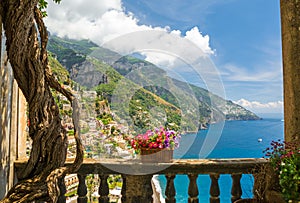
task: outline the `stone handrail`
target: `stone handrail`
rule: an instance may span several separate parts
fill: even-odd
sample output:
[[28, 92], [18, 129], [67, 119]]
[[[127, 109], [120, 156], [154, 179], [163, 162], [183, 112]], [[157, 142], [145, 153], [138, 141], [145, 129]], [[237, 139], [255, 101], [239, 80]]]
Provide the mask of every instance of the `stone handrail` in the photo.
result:
[[[241, 159], [186, 159], [174, 160], [170, 163], [142, 163], [138, 160], [110, 159], [96, 160], [90, 159], [86, 159], [77, 173], [79, 182], [77, 193], [78, 195], [77, 202], [87, 202], [87, 187], [85, 181], [86, 176], [89, 174], [98, 174], [100, 178], [99, 191], [99, 202], [109, 202], [109, 191], [107, 179], [110, 174], [121, 174], [123, 179], [122, 196], [122, 202], [136, 203], [141, 202], [153, 202], [151, 181], [153, 174], [164, 174], [167, 180], [167, 184], [165, 193], [166, 197], [166, 202], [176, 202], [175, 196], [176, 194], [174, 183], [174, 179], [177, 174], [187, 174], [190, 181], [188, 191], [189, 197], [187, 201], [192, 203], [199, 202], [198, 197], [199, 194], [196, 182], [199, 174], [208, 174], [211, 180], [210, 193], [210, 202], [215, 203], [220, 202], [220, 192], [218, 180], [221, 174], [230, 174], [232, 178], [231, 195], [232, 202], [241, 199], [242, 192], [240, 180], [243, 174], [255, 174], [258, 170], [260, 168], [268, 162], [264, 159], [245, 158]], [[26, 160], [16, 160], [15, 165], [17, 174], [21, 172], [26, 163]], [[66, 189], [64, 181], [61, 181], [61, 193], [60, 202], [64, 202], [67, 200], [64, 196]], [[66, 163], [66, 165], [73, 163], [69, 160]]]

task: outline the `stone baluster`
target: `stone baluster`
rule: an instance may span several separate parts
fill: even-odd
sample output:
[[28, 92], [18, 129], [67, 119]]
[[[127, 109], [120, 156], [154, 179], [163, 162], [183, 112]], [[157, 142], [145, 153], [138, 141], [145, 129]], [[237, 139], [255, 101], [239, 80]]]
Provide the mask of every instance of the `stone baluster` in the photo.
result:
[[166, 174], [167, 183], [165, 192], [166, 198], [166, 203], [175, 203], [176, 201], [175, 197], [176, 193], [175, 187], [174, 184], [174, 178], [177, 176], [170, 174]]
[[122, 174], [122, 188], [121, 193], [122, 197], [121, 198], [121, 202], [126, 202], [126, 188], [127, 190], [126, 185], [126, 175], [124, 174]]
[[219, 199], [220, 193], [220, 192], [218, 180], [220, 175], [218, 174], [210, 174], [211, 183], [210, 190], [210, 203], [220, 203], [220, 197]]
[[232, 179], [232, 183], [231, 198], [232, 202], [237, 201], [235, 200], [241, 199], [242, 191], [240, 180], [241, 180], [242, 174], [233, 174], [231, 175]]
[[140, 202], [151, 203], [153, 202], [153, 196], [152, 179], [153, 175], [143, 175], [142, 178], [146, 181], [142, 184], [144, 184], [144, 186], [143, 190], [145, 191], [145, 195], [143, 197], [143, 201]]
[[108, 198], [109, 192], [109, 188], [107, 180], [108, 179], [108, 175], [104, 175], [102, 174], [98, 176], [100, 177], [100, 178], [99, 195], [100, 195], [99, 199], [99, 203], [108, 203], [109, 201], [109, 196]]
[[198, 189], [197, 182], [198, 174], [190, 174], [188, 175], [189, 179], [190, 183], [189, 181], [188, 194], [189, 195], [188, 202], [191, 203], [197, 203], [199, 202], [198, 197], [199, 194]]
[[64, 179], [64, 175], [63, 177], [58, 179], [58, 185], [60, 190], [60, 194], [58, 198], [58, 203], [64, 203], [66, 202], [66, 198], [65, 195], [67, 190], [66, 189], [65, 181]]
[[86, 203], [87, 201], [87, 191], [86, 180], [85, 182], [86, 178], [86, 175], [81, 174], [77, 174], [78, 179], [79, 183], [77, 192], [78, 194], [77, 202], [80, 203]]

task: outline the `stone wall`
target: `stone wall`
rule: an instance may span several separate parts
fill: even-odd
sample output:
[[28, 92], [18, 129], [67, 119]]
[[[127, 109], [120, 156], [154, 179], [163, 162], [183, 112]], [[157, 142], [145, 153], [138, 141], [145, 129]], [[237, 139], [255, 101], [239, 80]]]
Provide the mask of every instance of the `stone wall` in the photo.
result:
[[1, 39], [2, 43], [1, 44], [1, 58], [0, 81], [0, 111], [1, 115], [0, 120], [0, 198], [4, 196], [8, 189], [11, 183], [10, 164], [12, 152], [10, 150], [10, 146], [13, 141], [10, 136], [11, 126], [12, 102], [12, 93], [13, 84], [12, 71], [4, 62], [5, 55], [2, 50], [3, 48], [4, 40]]
[[[0, 57], [1, 61], [0, 66], [0, 133], [0, 199], [2, 199], [7, 192], [13, 185], [15, 181], [14, 166], [14, 161], [18, 158], [22, 158], [26, 157], [26, 139], [27, 135], [26, 130], [26, 102], [15, 81], [14, 81], [12, 69], [10, 65], [6, 60], [5, 47], [5, 39], [2, 34], [1, 26], [0, 28], [0, 38], [1, 42], [0, 53]], [[1, 24], [1, 18], [0, 21]]]

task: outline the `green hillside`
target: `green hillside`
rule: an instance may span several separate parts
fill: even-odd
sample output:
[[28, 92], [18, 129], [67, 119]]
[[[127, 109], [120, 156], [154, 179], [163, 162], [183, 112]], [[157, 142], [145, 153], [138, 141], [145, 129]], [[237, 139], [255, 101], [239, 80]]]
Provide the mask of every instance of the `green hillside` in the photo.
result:
[[122, 57], [118, 54], [107, 49], [99, 47], [89, 40], [78, 40], [62, 39], [55, 36], [50, 36], [48, 49], [68, 71], [72, 80], [89, 90], [96, 90], [100, 98], [108, 100], [114, 113], [116, 118], [122, 122], [126, 122], [139, 128], [145, 128], [160, 125], [180, 126], [184, 130], [189, 130], [196, 131], [200, 126], [225, 119], [230, 120], [253, 120], [260, 119], [255, 114], [238, 105], [212, 94], [206, 90], [197, 86], [185, 83], [167, 76], [164, 70], [159, 68], [152, 63], [129, 56]]

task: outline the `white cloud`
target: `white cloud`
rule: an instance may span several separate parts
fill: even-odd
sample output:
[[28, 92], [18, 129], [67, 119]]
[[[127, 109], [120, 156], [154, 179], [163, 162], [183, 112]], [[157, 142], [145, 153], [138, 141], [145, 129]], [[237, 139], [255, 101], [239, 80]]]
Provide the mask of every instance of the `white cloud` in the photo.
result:
[[282, 112], [283, 108], [283, 101], [278, 101], [263, 103], [256, 101], [250, 101], [242, 98], [242, 99], [233, 102], [239, 105], [244, 107], [245, 108], [257, 113], [275, 113]]
[[[193, 27], [192, 29], [187, 31], [184, 36], [182, 36], [182, 32], [179, 30], [175, 30], [169, 31], [168, 35], [172, 35], [176, 36], [175, 38], [173, 37], [169, 37], [168, 40], [172, 39], [176, 40], [176, 37], [181, 37], [183, 39], [187, 39], [202, 50], [202, 53], [198, 53], [199, 56], [205, 54], [203, 55], [207, 55], [214, 54], [214, 51], [210, 48], [209, 43], [209, 36], [207, 35], [203, 36], [201, 32], [199, 31], [198, 27]], [[183, 56], [180, 56], [172, 55], [172, 53], [167, 53], [159, 52], [157, 49], [157, 52], [149, 51], [151, 52], [142, 52], [142, 56], [143, 54], [145, 56], [145, 60], [149, 61], [157, 65], [157, 66], [170, 68], [175, 69], [173, 68], [179, 67], [182, 62], [180, 58], [178, 58]], [[165, 43], [170, 43], [176, 44], [176, 42], [173, 42], [167, 41], [167, 37]], [[183, 49], [185, 48], [181, 47], [179, 48]], [[169, 28], [166, 29], [169, 30]]]
[[[89, 0], [88, 2], [81, 0], [64, 0], [58, 5], [54, 3], [51, 1], [49, 1], [48, 12], [50, 20], [51, 19], [56, 19], [62, 21], [76, 21], [81, 18], [85, 18], [90, 20], [91, 21], [95, 20], [99, 18], [105, 13], [110, 10], [113, 10], [122, 11], [122, 7], [121, 0]], [[65, 16], [68, 19], [64, 19]]]
[[[65, 4], [57, 5], [53, 4], [49, 5], [48, 17], [46, 19], [46, 24], [50, 32], [56, 34], [61, 37], [66, 36], [70, 38], [81, 39], [89, 39], [99, 44], [101, 44], [115, 37], [131, 32], [139, 31], [144, 30], [151, 29], [151, 27], [143, 26], [144, 25], [138, 26], [138, 20], [131, 14], [126, 14], [121, 10], [121, 5], [119, 1], [115, 0], [108, 0], [114, 2], [116, 5], [111, 4], [107, 4], [107, 1], [101, 1], [95, 0], [94, 5], [90, 5], [90, 10], [87, 9], [81, 10], [79, 6], [69, 6], [68, 0], [64, 0]], [[76, 0], [77, 4], [79, 5], [78, 1], [79, 2], [85, 2], [81, 0]], [[102, 9], [97, 9], [103, 4], [104, 5]], [[116, 3], [117, 1], [120, 5], [118, 7]], [[60, 8], [57, 11], [56, 8]]]
[[150, 62], [160, 67], [163, 67], [168, 69], [173, 67], [175, 65], [175, 61], [179, 61], [175, 57], [166, 53], [158, 52], [142, 52], [141, 54], [145, 56], [145, 60]]
[[197, 46], [202, 48], [203, 52], [208, 54], [212, 54], [215, 52], [210, 48], [209, 43], [209, 36], [207, 35], [203, 36], [201, 32], [199, 31], [198, 27], [195, 27], [191, 29], [192, 30], [186, 32], [185, 38], [190, 40], [196, 44]]
[[[48, 12], [48, 16], [45, 21], [49, 31], [62, 37], [66, 36], [70, 38], [81, 39], [89, 39], [100, 45], [117, 37], [130, 33], [141, 31], [151, 31], [155, 30], [164, 31], [166, 35], [174, 34], [190, 40], [200, 48], [207, 54], [212, 54], [213, 52], [209, 45], [209, 36], [207, 35], [203, 36], [197, 27], [192, 28], [191, 30], [186, 32], [183, 37], [180, 30], [172, 30], [168, 27], [155, 27], [139, 24], [139, 20], [131, 13], [125, 13], [121, 0], [92, 0], [88, 1], [80, 0], [63, 0], [59, 6], [55, 4], [51, 1], [49, 1]], [[156, 64], [173, 65], [174, 63], [173, 57], [168, 57], [166, 58], [162, 57], [161, 53], [145, 52], [147, 60]], [[134, 47], [140, 42], [133, 40], [129, 42]]]
[[281, 63], [279, 62], [275, 64], [274, 62], [266, 62], [266, 64], [262, 65], [264, 67], [256, 67], [250, 68], [240, 67], [234, 64], [225, 64], [222, 68], [222, 77], [226, 80], [231, 81], [252, 82], [276, 81], [282, 81], [282, 72]]
[[179, 30], [173, 30], [169, 33], [174, 34], [178, 36], [181, 36], [181, 31]]

